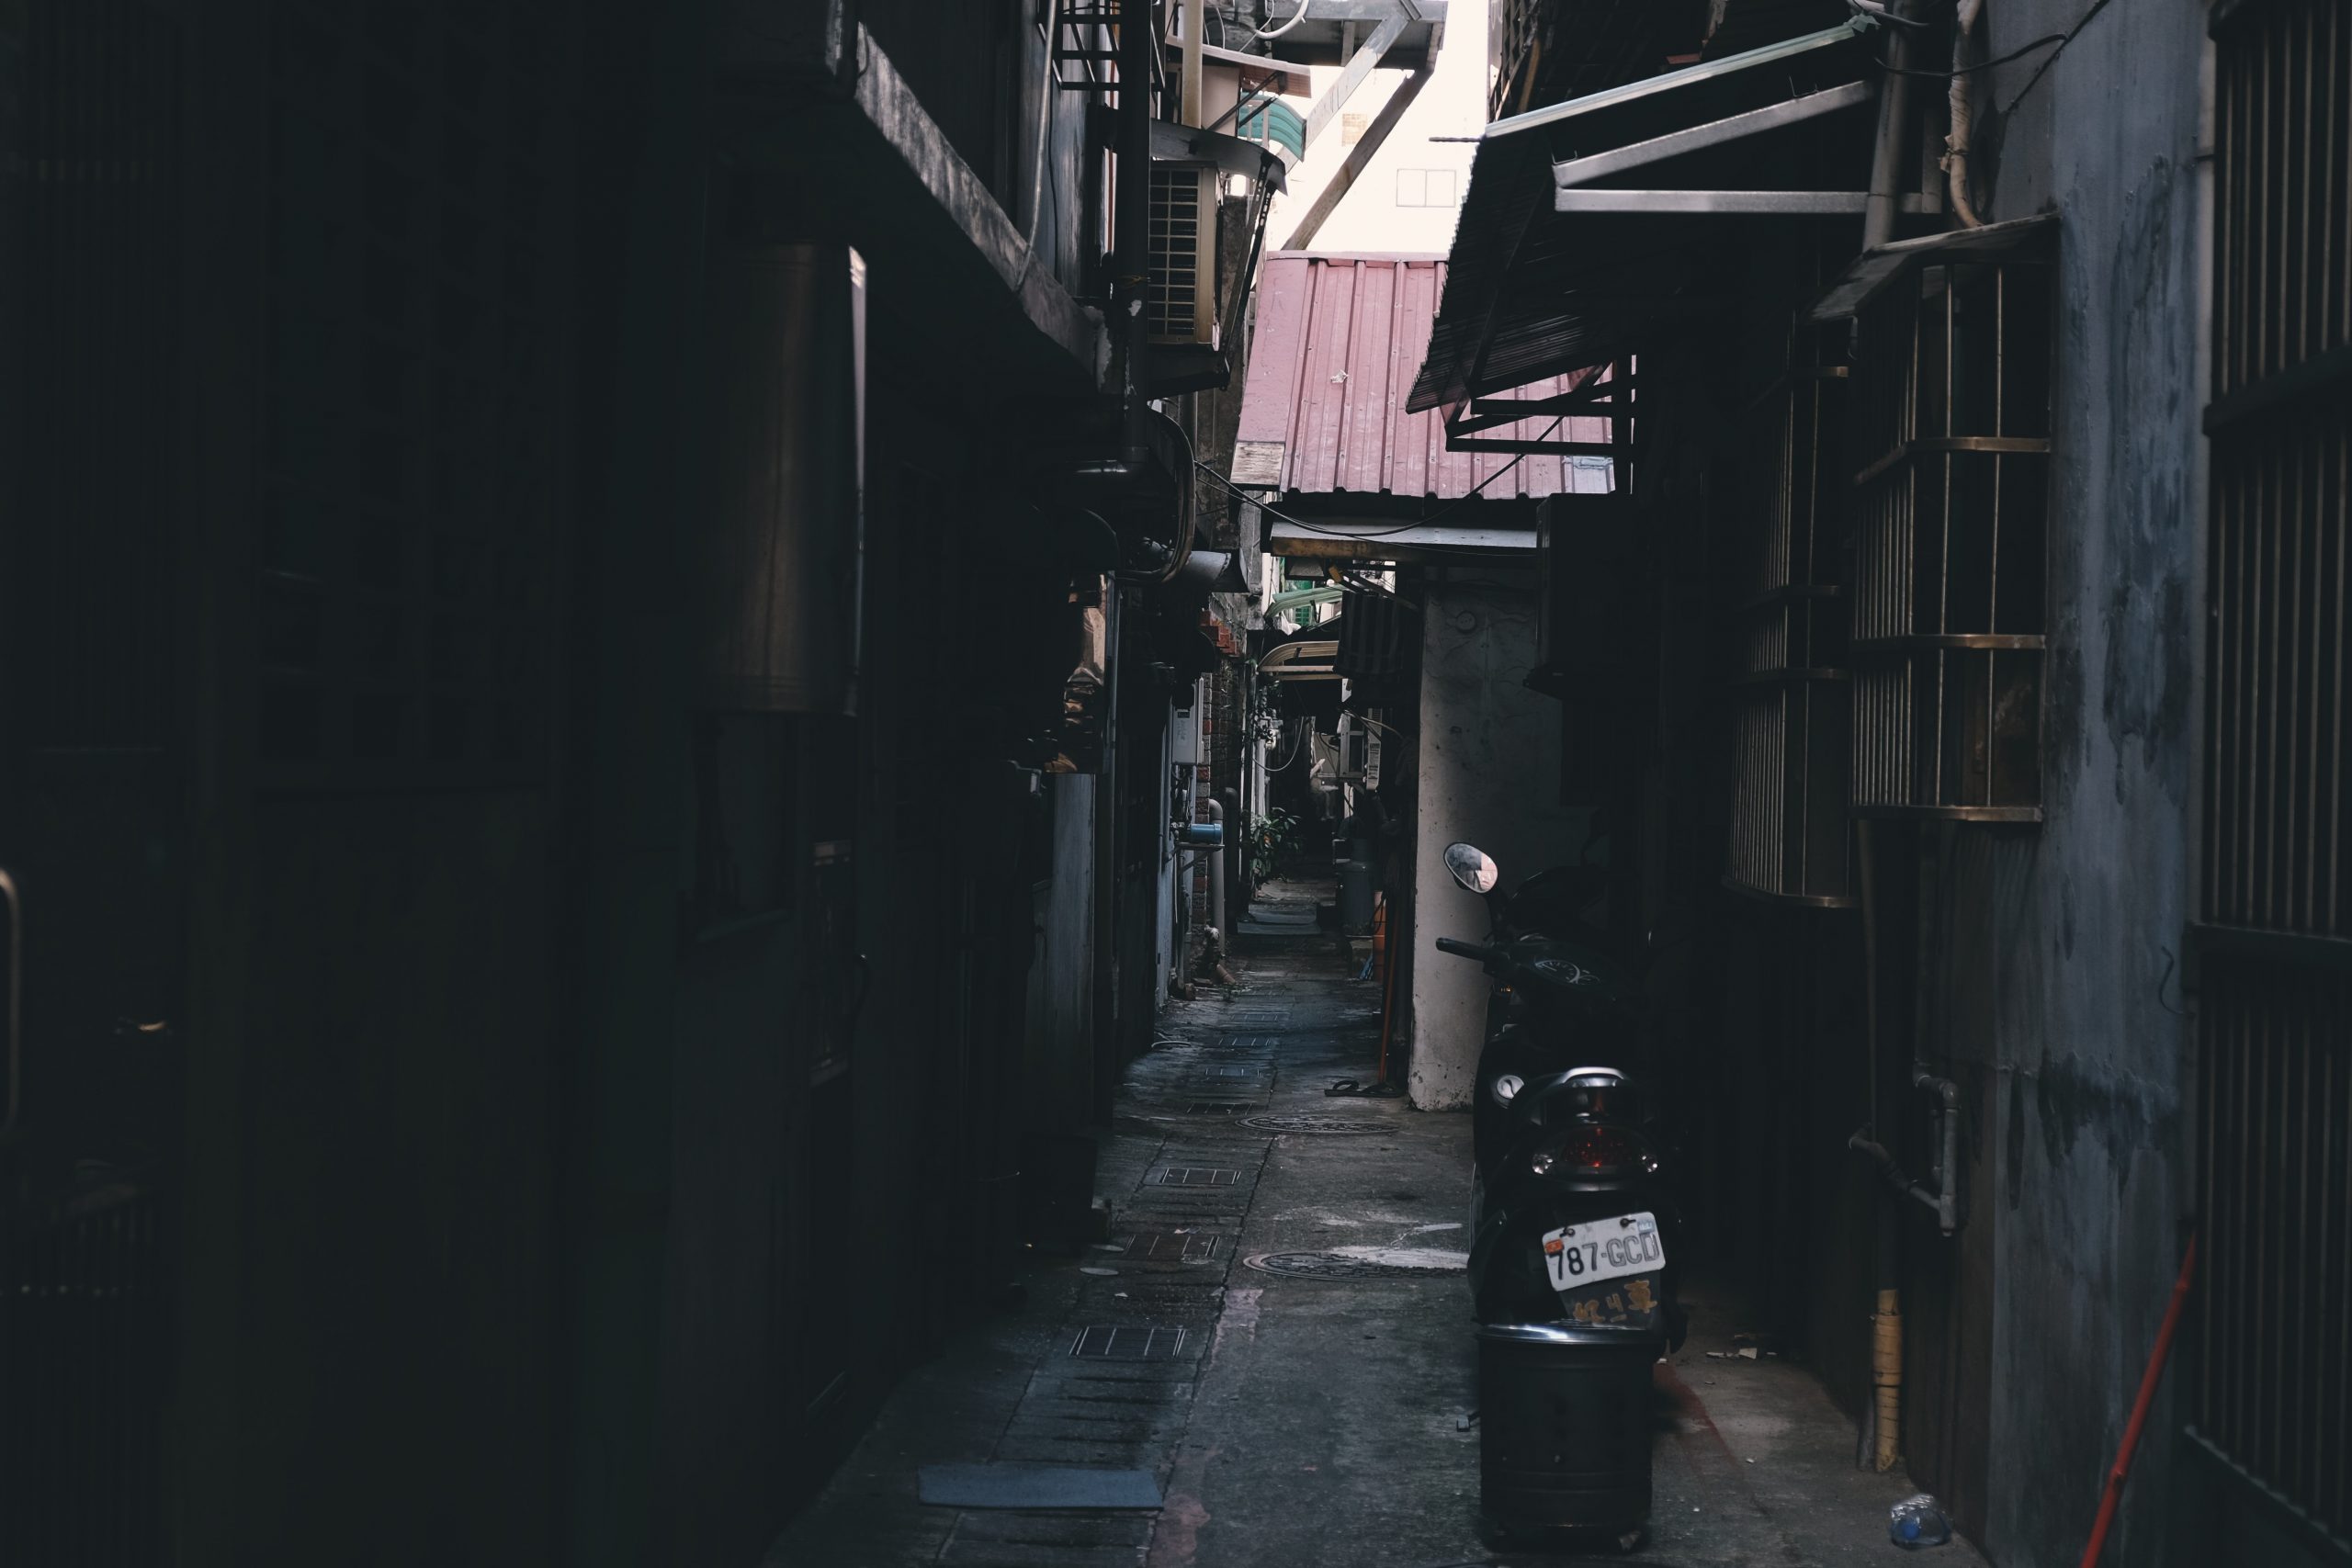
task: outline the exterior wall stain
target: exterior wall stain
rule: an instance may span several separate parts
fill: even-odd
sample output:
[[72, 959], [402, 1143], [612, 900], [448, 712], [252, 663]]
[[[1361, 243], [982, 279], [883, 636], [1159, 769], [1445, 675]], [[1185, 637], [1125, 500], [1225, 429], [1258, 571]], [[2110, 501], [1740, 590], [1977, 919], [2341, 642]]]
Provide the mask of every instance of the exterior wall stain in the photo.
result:
[[2143, 1151], [2177, 1148], [2182, 1135], [2177, 1096], [2153, 1083], [2127, 1075], [2116, 1078], [2099, 1075], [2075, 1055], [2053, 1056], [2045, 1052], [2039, 1071], [2015, 1074], [2017, 1080], [2032, 1077], [2035, 1112], [2045, 1159], [2052, 1169], [2069, 1163], [2082, 1136], [2089, 1134], [2105, 1151], [2113, 1167], [2119, 1196], [2127, 1189], [2135, 1154]]
[[[1997, 111], [1987, 220], [2061, 213], [2048, 576], [2044, 823], [2026, 833], [1963, 832], [1952, 869], [1951, 1030], [1984, 1034], [1953, 1055], [1991, 1055], [1987, 1181], [1967, 1222], [1992, 1231], [1990, 1465], [1984, 1550], [2002, 1568], [2036, 1568], [2076, 1560], [2177, 1266], [2187, 1024], [2162, 1002], [2157, 983], [2189, 912], [2195, 608], [2201, 549], [2200, 227], [2196, 122], [2205, 7], [2189, 0], [2156, 0], [2093, 17], [2060, 53], [1986, 72], [1976, 101]], [[2143, 1445], [2108, 1560], [2158, 1566], [2176, 1560], [2164, 1525], [2174, 1467], [2167, 1444]], [[1996, 23], [2003, 39], [2064, 31], [2083, 19], [2074, 0], [2011, 0]], [[2172, 1425], [2170, 1382], [2153, 1415], [2152, 1434]]]

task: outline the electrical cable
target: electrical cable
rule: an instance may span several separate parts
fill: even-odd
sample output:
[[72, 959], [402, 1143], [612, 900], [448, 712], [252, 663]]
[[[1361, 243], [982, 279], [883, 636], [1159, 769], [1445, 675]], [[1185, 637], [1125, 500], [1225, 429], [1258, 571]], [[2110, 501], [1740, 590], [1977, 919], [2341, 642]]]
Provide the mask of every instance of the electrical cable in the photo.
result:
[[1306, 720], [1296, 720], [1300, 727], [1298, 737], [1293, 743], [1289, 757], [1280, 762], [1268, 764], [1267, 771], [1270, 774], [1283, 771], [1295, 762], [1304, 747], [1306, 732]]
[[1295, 28], [1306, 17], [1311, 0], [1300, 0], [1298, 10], [1288, 21], [1271, 30], [1261, 28], [1253, 29], [1255, 38], [1268, 39], [1282, 37]]
[[2031, 41], [2003, 56], [1951, 70], [1896, 67], [1882, 60], [1875, 62], [1881, 70], [1890, 74], [1941, 80], [1972, 73], [2016, 61], [2038, 49], [2055, 44], [2061, 46], [2072, 37], [2071, 33], [2049, 34]]
[[1401, 742], [1409, 739], [1404, 732], [1382, 720], [1373, 718], [1369, 716], [1351, 708], [1341, 707], [1341, 712], [1378, 729], [1396, 736]]
[[2038, 83], [2066, 45], [2078, 36], [2093, 18], [2106, 7], [2110, 0], [2094, 0], [2080, 19], [2067, 31], [2060, 44], [2040, 64], [2007, 106], [1997, 111], [2005, 118]]
[[2040, 49], [2053, 46], [2052, 53], [2038, 65], [2036, 71], [2000, 113], [2006, 116], [2039, 81], [2057, 56], [2110, 1], [2094, 0], [2079, 19], [2064, 32], [2041, 37], [2004, 55], [1970, 65], [1959, 72], [1927, 69], [1897, 68], [1878, 60], [1879, 68], [1893, 74], [1944, 79], [1956, 74], [1972, 73], [2014, 62]]

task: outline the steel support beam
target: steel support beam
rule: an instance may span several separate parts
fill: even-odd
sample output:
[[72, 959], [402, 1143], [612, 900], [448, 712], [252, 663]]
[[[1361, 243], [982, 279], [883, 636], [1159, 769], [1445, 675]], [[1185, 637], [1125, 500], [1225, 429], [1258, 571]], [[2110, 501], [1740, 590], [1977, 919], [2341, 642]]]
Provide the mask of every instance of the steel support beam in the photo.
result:
[[1292, 251], [1305, 249], [1358, 179], [1432, 75], [1430, 70], [1413, 71], [1399, 84], [1361, 140], [1354, 146], [1289, 237], [1283, 248]]
[[1876, 88], [1871, 81], [1857, 81], [1605, 152], [1553, 164], [1555, 186], [1564, 190], [1665, 159], [1718, 145], [1871, 102]]
[[1538, 399], [1473, 399], [1465, 414], [1448, 423], [1449, 433], [1464, 434], [1543, 415], [1567, 412], [1582, 417], [1614, 418], [1617, 411], [1617, 394], [1629, 390], [1629, 386], [1614, 382], [1589, 381], [1574, 391]]
[[1304, 146], [1310, 147], [1402, 34], [1408, 19], [1405, 8], [1400, 5], [1380, 22], [1365, 43], [1351, 56], [1340, 77], [1310, 107], [1304, 125]]
[[1449, 436], [1446, 449], [1455, 451], [1487, 451], [1530, 455], [1615, 457], [1617, 449], [1611, 442], [1535, 440], [1477, 436]]
[[1555, 190], [1555, 209], [1562, 213], [1670, 215], [1836, 216], [1862, 214], [1871, 197], [1865, 192], [1684, 190], [1634, 190], [1571, 188]]

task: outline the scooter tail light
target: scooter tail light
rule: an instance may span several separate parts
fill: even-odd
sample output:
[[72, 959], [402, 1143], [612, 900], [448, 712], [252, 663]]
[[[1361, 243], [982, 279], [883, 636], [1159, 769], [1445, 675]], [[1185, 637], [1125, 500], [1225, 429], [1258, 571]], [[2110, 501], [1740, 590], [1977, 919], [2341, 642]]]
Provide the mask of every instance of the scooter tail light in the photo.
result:
[[1577, 1127], [1556, 1145], [1534, 1156], [1535, 1174], [1601, 1175], [1655, 1168], [1648, 1149], [1640, 1138], [1623, 1129], [1606, 1125], [1588, 1125]]

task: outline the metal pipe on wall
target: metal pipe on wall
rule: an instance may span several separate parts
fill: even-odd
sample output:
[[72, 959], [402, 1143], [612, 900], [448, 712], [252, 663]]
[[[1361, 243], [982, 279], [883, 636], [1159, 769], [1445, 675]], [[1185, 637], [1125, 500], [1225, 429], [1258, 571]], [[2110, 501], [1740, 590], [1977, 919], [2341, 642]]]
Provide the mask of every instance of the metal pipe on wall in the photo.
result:
[[1148, 411], [1142, 393], [1144, 360], [1148, 352], [1148, 303], [1152, 51], [1155, 45], [1151, 0], [1121, 0], [1118, 17], [1119, 148], [1116, 167], [1116, 275], [1113, 294], [1124, 313], [1124, 378], [1126, 461], [1139, 470], [1151, 456], [1144, 423]]
[[1227, 919], [1226, 851], [1223, 841], [1223, 825], [1226, 818], [1222, 801], [1212, 793], [1204, 801], [1212, 823], [1218, 827], [1220, 844], [1211, 856], [1212, 901], [1210, 925], [1216, 932], [1219, 945], [1224, 944], [1224, 928]]

